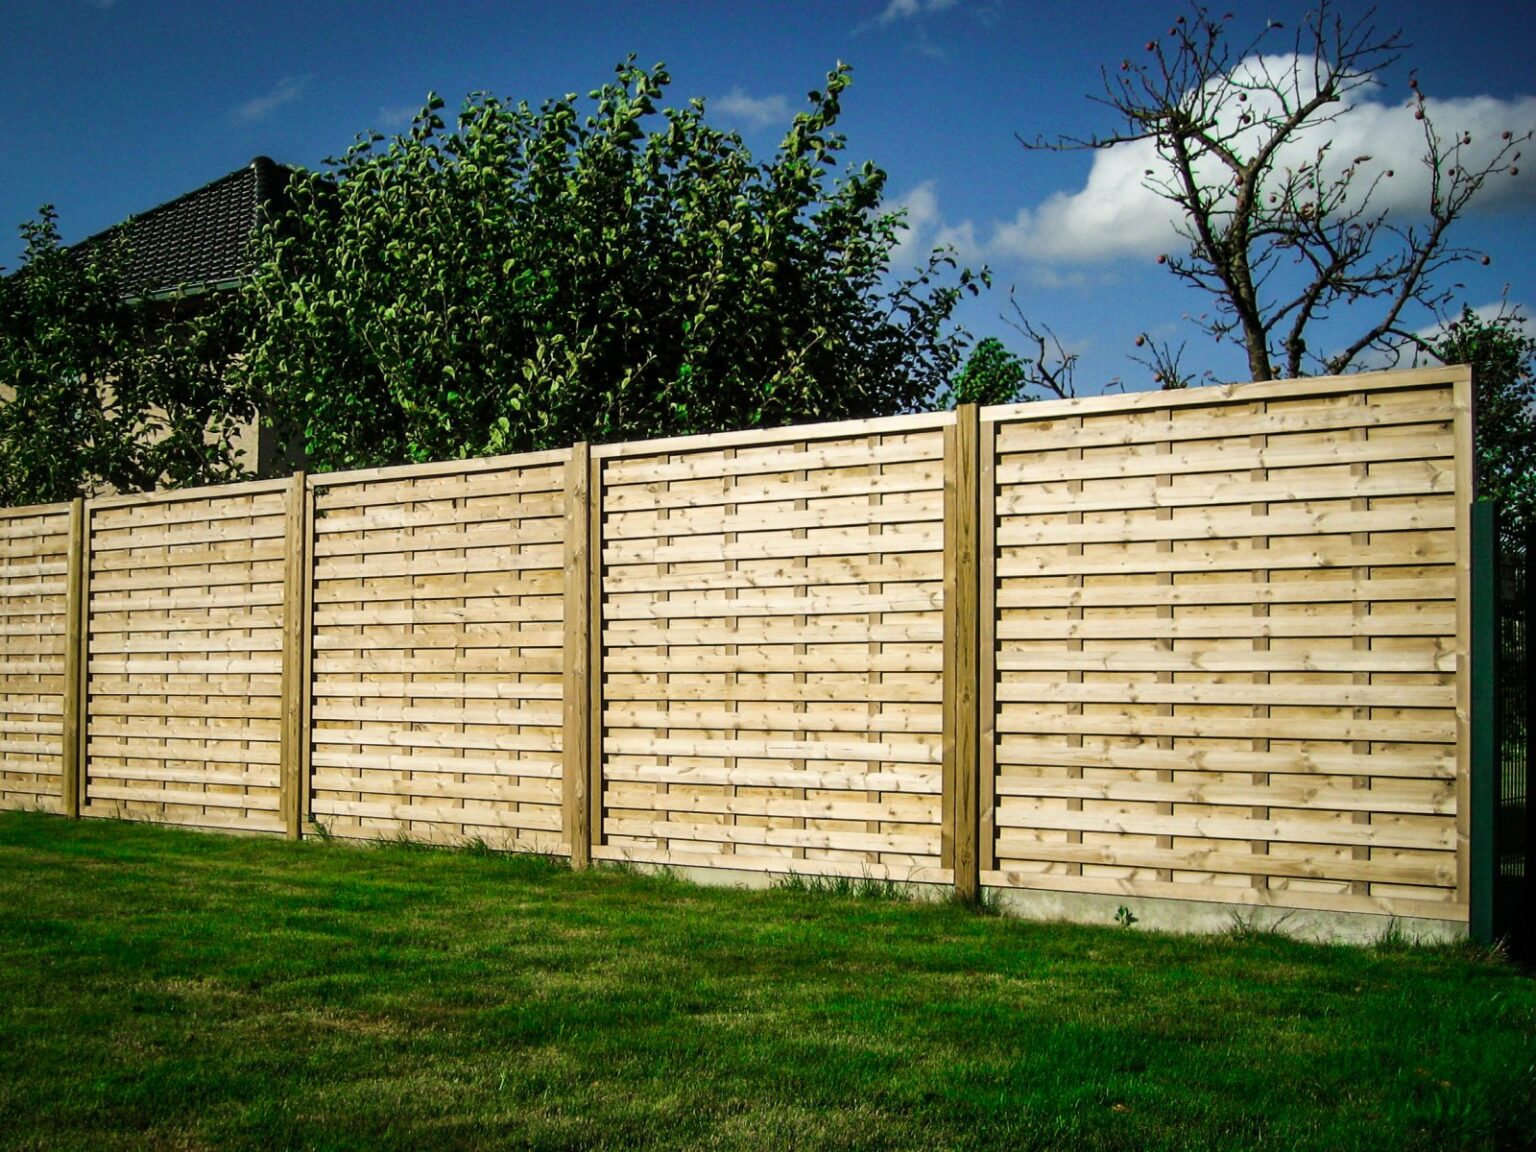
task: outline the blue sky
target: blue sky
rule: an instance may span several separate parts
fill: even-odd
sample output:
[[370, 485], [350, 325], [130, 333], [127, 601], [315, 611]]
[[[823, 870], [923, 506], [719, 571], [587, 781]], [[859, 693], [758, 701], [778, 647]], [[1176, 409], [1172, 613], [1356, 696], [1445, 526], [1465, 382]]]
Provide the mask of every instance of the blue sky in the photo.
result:
[[[1216, 349], [1183, 318], [1205, 305], [1155, 264], [1155, 252], [1173, 244], [1158, 213], [1121, 181], [1107, 155], [1025, 153], [1015, 135], [1086, 133], [1114, 126], [1090, 99], [1100, 74], [1163, 33], [1182, 4], [1025, 0], [837, 0], [764, 2], [325, 3], [140, 0], [6, 0], [0, 11], [0, 99], [12, 115], [0, 165], [0, 263], [15, 266], [15, 228], [46, 202], [56, 205], [66, 240], [75, 240], [229, 172], [258, 155], [314, 167], [369, 128], [398, 132], [431, 90], [453, 107], [473, 89], [528, 101], [597, 87], [631, 51], [642, 64], [667, 63], [676, 99], [703, 96], [716, 123], [739, 130], [758, 154], [769, 154], [809, 91], [839, 59], [855, 68], [843, 119], [850, 161], [872, 160], [889, 171], [892, 197], [908, 206], [914, 227], [906, 255], [948, 240], [972, 266], [990, 265], [997, 288], [966, 306], [961, 319], [977, 334], [1010, 335], [1000, 318], [1011, 287], [1030, 318], [1051, 325], [1081, 360], [1078, 389], [1092, 394], [1118, 378], [1128, 387], [1147, 387], [1146, 372], [1128, 361], [1137, 333], [1190, 342], [1184, 365], [1237, 379], [1244, 365], [1232, 350]], [[1413, 67], [1446, 127], [1536, 128], [1536, 84], [1529, 65], [1536, 42], [1536, 6], [1528, 0], [1487, 0], [1459, 5], [1382, 0], [1378, 24], [1403, 30], [1411, 46], [1348, 129], [1384, 155], [1413, 145], [1407, 69]], [[1459, 269], [1467, 303], [1536, 305], [1536, 172], [1501, 185], [1466, 221], [1460, 239], [1493, 255], [1492, 264]], [[1237, 27], [1250, 31], [1273, 19], [1296, 24], [1306, 4], [1230, 0]]]

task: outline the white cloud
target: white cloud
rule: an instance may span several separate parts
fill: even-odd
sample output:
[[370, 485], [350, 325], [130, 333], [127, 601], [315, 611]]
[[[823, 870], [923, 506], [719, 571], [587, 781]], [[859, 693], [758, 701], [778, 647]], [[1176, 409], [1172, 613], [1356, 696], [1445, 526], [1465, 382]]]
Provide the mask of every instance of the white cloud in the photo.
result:
[[793, 118], [793, 112], [788, 98], [780, 94], [754, 98], [738, 87], [725, 96], [717, 98], [710, 103], [711, 110], [719, 113], [728, 118], [743, 122], [753, 128], [763, 128], [778, 124], [787, 127]]
[[[1512, 304], [1507, 300], [1497, 300], [1472, 308], [1473, 313], [1482, 321], [1492, 321], [1501, 317], [1511, 317], [1516, 328], [1525, 333], [1531, 333], [1533, 326], [1529, 310], [1519, 304]], [[1450, 325], [1462, 317], [1459, 312], [1417, 330], [1416, 335], [1425, 340], [1437, 340], [1445, 334]]]
[[926, 262], [927, 254], [933, 246], [933, 233], [939, 222], [938, 198], [933, 181], [929, 181], [917, 186], [890, 204], [892, 210], [905, 209], [905, 231], [891, 258], [891, 266], [894, 271], [903, 272], [920, 263]]
[[391, 107], [381, 105], [376, 112], [381, 126], [388, 129], [402, 130], [410, 127], [422, 108], [422, 104], [405, 104]]
[[888, 24], [898, 20], [911, 18], [924, 13], [941, 11], [956, 6], [960, 0], [890, 0], [878, 19], [879, 23]]
[[[1013, 220], [997, 228], [993, 243], [996, 255], [1052, 263], [1091, 263], [1126, 257], [1150, 256], [1178, 244], [1175, 207], [1145, 186], [1147, 170], [1164, 171], [1152, 141], [1141, 140], [1098, 151], [1084, 186], [1074, 192], [1054, 194], [1036, 206], [1021, 208]], [[1430, 196], [1429, 170], [1422, 160], [1425, 152], [1424, 126], [1406, 104], [1363, 98], [1357, 91], [1341, 109], [1336, 120], [1301, 135], [1277, 154], [1276, 170], [1282, 172], [1315, 161], [1319, 147], [1326, 146], [1323, 175], [1335, 176], [1358, 157], [1357, 190], [1379, 177], [1372, 206], [1407, 215], [1423, 213]], [[1473, 142], [1463, 150], [1462, 161], [1474, 170], [1497, 148], [1501, 131], [1520, 133], [1536, 127], [1536, 96], [1506, 100], [1484, 96], [1426, 101], [1429, 117], [1447, 140], [1468, 132]], [[1536, 183], [1506, 174], [1490, 182], [1479, 195], [1477, 203], [1485, 207], [1514, 200], [1536, 200]], [[1298, 61], [1290, 56], [1244, 61], [1241, 70], [1269, 69], [1272, 75], [1290, 74]], [[1314, 72], [1305, 58], [1292, 74], [1310, 79]], [[1257, 93], [1248, 106], [1263, 115], [1265, 107]]]
[[279, 108], [296, 100], [303, 94], [308, 82], [308, 77], [286, 77], [279, 81], [269, 93], [248, 101], [237, 108], [234, 114], [238, 119], [252, 123], [264, 120]]
[[[1436, 358], [1416, 347], [1408, 346], [1397, 357], [1379, 348], [1369, 348], [1362, 352], [1355, 362], [1355, 368], [1362, 370], [1381, 370], [1403, 367], [1439, 364]], [[1472, 310], [1481, 320], [1490, 321], [1502, 316], [1512, 317], [1516, 327], [1526, 334], [1532, 333], [1534, 326], [1529, 311], [1524, 306], [1503, 299], [1475, 306]], [[1450, 325], [1462, 317], [1459, 310], [1411, 330], [1414, 336], [1428, 343], [1435, 343], [1445, 336]], [[1333, 348], [1329, 355], [1337, 355], [1343, 348]]]
[[1135, 254], [1151, 255], [1167, 247], [1174, 235], [1169, 205], [1143, 185], [1145, 171], [1157, 161], [1151, 143], [1138, 141], [1097, 154], [1085, 186], [1075, 193], [1055, 193], [1035, 208], [1021, 208], [1012, 221], [997, 226], [991, 245], [999, 256], [1044, 262], [1097, 262]]

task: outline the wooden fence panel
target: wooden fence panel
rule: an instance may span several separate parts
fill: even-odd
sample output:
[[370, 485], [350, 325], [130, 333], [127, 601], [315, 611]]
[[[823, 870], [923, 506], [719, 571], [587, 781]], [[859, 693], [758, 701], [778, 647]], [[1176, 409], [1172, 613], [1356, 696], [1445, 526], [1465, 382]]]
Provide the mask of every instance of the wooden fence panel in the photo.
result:
[[953, 872], [942, 861], [942, 754], [944, 427], [953, 418], [944, 416], [595, 450], [599, 471], [602, 657], [602, 816], [596, 857], [752, 870], [949, 881]]
[[1465, 897], [1458, 887], [1456, 764], [1457, 444], [1453, 376], [1420, 373], [1199, 392], [1158, 402], [1147, 398], [984, 411], [994, 426], [996, 725], [993, 828], [984, 883], [1062, 891], [1465, 919]]
[[86, 748], [81, 814], [280, 834], [279, 766], [285, 530], [287, 481], [90, 501], [86, 511], [87, 633]]
[[66, 611], [70, 509], [68, 504], [10, 510], [0, 513], [0, 718], [0, 807], [62, 811], [63, 742], [67, 619]]
[[1471, 496], [1470, 376], [1461, 368], [1139, 395], [591, 448], [86, 502], [72, 537], [70, 506], [0, 511], [0, 806], [72, 811], [77, 789], [82, 813], [290, 835], [310, 816], [338, 836], [411, 838], [573, 854], [572, 828], [595, 859], [958, 883], [1069, 893], [1467, 920], [1467, 578], [1466, 502]]
[[459, 842], [476, 838], [496, 847], [564, 853], [571, 850], [562, 828], [562, 743], [563, 547], [567, 450], [521, 457], [310, 478], [313, 491], [311, 813], [337, 836]]

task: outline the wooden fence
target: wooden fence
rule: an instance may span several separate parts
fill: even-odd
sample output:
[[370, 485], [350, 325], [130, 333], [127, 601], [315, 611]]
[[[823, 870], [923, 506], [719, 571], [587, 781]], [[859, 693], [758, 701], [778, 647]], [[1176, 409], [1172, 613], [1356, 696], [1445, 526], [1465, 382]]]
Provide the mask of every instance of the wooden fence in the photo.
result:
[[1468, 504], [1471, 494], [1470, 374], [1461, 368], [1090, 399], [598, 447], [469, 462], [335, 474], [0, 513], [0, 804], [296, 836], [315, 821], [338, 837], [480, 838], [505, 848], [732, 870], [877, 877], [1029, 891], [1407, 916], [1465, 924], [1468, 913]]

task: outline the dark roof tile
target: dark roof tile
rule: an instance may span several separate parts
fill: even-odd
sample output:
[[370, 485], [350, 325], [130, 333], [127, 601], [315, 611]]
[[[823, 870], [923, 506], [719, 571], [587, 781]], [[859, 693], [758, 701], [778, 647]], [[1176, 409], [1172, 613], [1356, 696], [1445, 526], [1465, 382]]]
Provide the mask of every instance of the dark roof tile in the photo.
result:
[[129, 256], [122, 282], [125, 296], [158, 296], [181, 290], [205, 289], [239, 280], [249, 272], [248, 243], [266, 208], [286, 200], [286, 186], [292, 170], [262, 155], [243, 168], [130, 219], [126, 223], [87, 239], [79, 247], [88, 249], [117, 235], [119, 227], [129, 229]]

